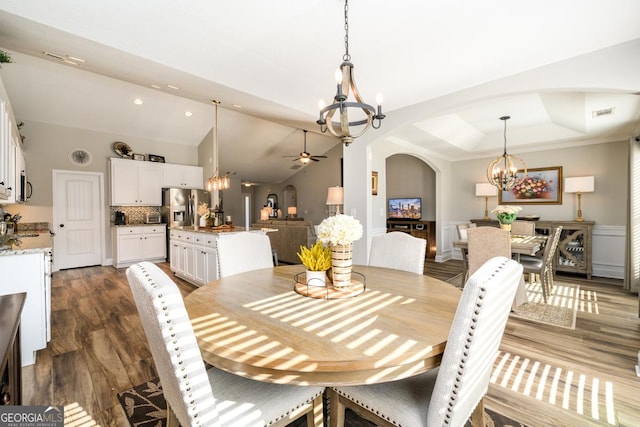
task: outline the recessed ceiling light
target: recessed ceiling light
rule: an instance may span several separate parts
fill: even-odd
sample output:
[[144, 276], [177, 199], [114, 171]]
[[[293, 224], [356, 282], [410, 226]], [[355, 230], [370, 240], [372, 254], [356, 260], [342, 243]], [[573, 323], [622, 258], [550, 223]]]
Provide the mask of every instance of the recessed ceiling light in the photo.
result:
[[169, 84], [166, 85], [166, 86], [171, 89], [175, 90], [179, 90], [179, 87]]
[[142, 105], [143, 103], [143, 101], [141, 99], [137, 98], [133, 100], [133, 103], [136, 105]]
[[156, 89], [161, 89], [161, 86], [155, 84], [151, 84], [150, 87]]
[[186, 111], [185, 114], [186, 117], [190, 117], [192, 116], [192, 112], [188, 111]]

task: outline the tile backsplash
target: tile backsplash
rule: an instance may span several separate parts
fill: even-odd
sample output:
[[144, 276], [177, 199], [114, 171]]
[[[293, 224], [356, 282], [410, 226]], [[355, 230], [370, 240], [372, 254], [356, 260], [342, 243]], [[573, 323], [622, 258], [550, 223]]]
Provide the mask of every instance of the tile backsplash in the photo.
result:
[[110, 220], [113, 224], [116, 211], [121, 211], [125, 213], [127, 223], [145, 223], [147, 213], [160, 213], [160, 207], [148, 207], [126, 206], [112, 206], [110, 209]]

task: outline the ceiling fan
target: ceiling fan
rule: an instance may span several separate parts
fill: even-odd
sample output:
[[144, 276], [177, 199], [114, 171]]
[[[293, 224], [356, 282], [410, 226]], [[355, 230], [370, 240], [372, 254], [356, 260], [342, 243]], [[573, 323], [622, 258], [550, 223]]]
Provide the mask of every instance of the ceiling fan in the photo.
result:
[[312, 161], [319, 161], [320, 158], [327, 158], [327, 156], [321, 155], [311, 155], [311, 154], [307, 152], [306, 143], [306, 138], [307, 130], [303, 130], [304, 134], [304, 147], [303, 152], [302, 152], [297, 156], [283, 156], [286, 157], [297, 157], [292, 161], [295, 161], [300, 160], [302, 164], [306, 164]]

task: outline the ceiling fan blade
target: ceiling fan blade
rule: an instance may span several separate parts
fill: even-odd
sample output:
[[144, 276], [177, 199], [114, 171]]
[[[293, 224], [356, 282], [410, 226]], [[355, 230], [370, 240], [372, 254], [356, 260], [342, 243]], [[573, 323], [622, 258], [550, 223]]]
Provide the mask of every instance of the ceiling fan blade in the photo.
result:
[[310, 157], [310, 160], [317, 162], [320, 160], [314, 157]]
[[311, 157], [320, 158], [327, 158], [327, 156], [323, 155], [315, 155]]

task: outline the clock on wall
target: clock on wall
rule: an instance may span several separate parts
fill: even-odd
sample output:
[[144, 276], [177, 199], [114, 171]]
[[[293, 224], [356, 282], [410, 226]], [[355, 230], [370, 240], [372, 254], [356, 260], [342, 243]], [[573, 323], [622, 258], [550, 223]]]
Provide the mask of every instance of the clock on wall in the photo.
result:
[[80, 149], [75, 149], [69, 152], [69, 159], [74, 165], [79, 166], [88, 166], [92, 161], [92, 157], [91, 153], [84, 149], [78, 148]]

